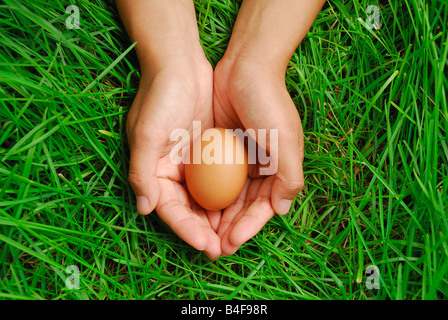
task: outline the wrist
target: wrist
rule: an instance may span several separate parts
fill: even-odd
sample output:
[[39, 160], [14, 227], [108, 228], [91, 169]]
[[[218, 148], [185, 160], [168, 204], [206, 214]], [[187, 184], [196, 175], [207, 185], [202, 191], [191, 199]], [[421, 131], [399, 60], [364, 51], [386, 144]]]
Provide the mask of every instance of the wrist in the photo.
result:
[[281, 64], [278, 60], [272, 61], [269, 59], [263, 59], [262, 57], [246, 54], [231, 54], [227, 51], [226, 53], [218, 64], [216, 68], [219, 68], [222, 75], [226, 75], [226, 77], [230, 83], [236, 81], [242, 83], [247, 81], [252, 82], [267, 82], [272, 84], [277, 83], [284, 84], [285, 78], [286, 65]]
[[199, 41], [199, 34], [193, 1], [175, 0], [116, 0], [117, 6], [124, 25], [129, 35], [132, 42], [137, 42], [135, 48], [139, 61], [143, 73], [157, 73], [158, 69], [163, 68], [167, 65], [174, 59], [179, 60], [182, 56], [189, 57], [194, 60], [201, 59], [205, 57], [202, 47]]
[[305, 36], [323, 4], [324, 0], [315, 0], [311, 1], [303, 0], [286, 0], [282, 1], [260, 0], [244, 0], [240, 9], [232, 33], [226, 54], [230, 60], [237, 60], [244, 59], [258, 64], [275, 72], [285, 72], [289, 62], [294, 52]]
[[230, 41], [225, 53], [224, 58], [235, 63], [242, 61], [256, 64], [261, 67], [276, 72], [284, 72], [296, 47], [293, 39], [286, 31], [289, 26], [283, 26], [278, 21], [281, 15], [278, 11], [277, 4], [268, 0], [251, 0], [243, 2], [231, 35]]
[[[187, 101], [194, 102], [200, 96], [207, 95], [208, 87], [212, 88], [213, 68], [206, 58], [202, 58], [194, 56], [173, 56], [167, 63], [164, 59], [163, 63], [151, 63], [149, 68], [141, 68], [141, 77], [138, 91], [145, 92], [152, 88], [162, 88], [165, 92], [169, 92], [168, 96], [172, 98], [176, 92], [181, 92], [184, 96], [180, 103]], [[153, 89], [158, 91], [161, 89]]]
[[172, 39], [167, 39], [156, 48], [151, 48], [142, 45], [141, 47], [136, 49], [142, 75], [154, 75], [166, 69], [174, 69], [179, 66], [189, 65], [193, 68], [199, 68], [205, 64], [209, 63], [205, 55], [202, 47], [196, 38], [196, 42], [185, 39], [171, 38]]

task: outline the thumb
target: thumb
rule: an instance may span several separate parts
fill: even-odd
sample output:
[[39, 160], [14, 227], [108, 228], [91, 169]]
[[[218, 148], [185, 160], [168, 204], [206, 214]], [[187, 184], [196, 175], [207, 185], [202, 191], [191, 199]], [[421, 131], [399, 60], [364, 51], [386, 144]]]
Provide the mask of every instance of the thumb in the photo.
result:
[[[287, 214], [290, 210], [293, 201], [297, 194], [303, 189], [304, 181], [303, 170], [302, 166], [303, 160], [303, 137], [301, 133], [298, 136], [290, 138], [280, 133], [278, 148], [278, 152], [273, 152], [274, 156], [277, 155], [278, 163], [278, 169], [275, 175], [275, 179], [272, 186], [271, 193], [271, 201], [275, 212], [282, 215]], [[271, 145], [271, 152], [273, 151]]]
[[[130, 159], [128, 179], [136, 197], [137, 207], [137, 211], [141, 214], [145, 215], [152, 212], [158, 202], [160, 194], [158, 179], [156, 174], [161, 152], [162, 146], [155, 146], [154, 143], [148, 143], [148, 139], [143, 138], [146, 135], [141, 135], [140, 138], [137, 134], [137, 138], [130, 151]], [[153, 139], [149, 139], [150, 142]]]

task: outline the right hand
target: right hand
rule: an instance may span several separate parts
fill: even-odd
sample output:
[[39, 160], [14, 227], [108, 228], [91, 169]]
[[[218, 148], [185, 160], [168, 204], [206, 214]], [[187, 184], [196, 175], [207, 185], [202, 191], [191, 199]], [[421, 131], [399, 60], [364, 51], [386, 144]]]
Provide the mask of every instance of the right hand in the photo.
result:
[[142, 76], [137, 94], [129, 112], [126, 126], [130, 151], [129, 180], [137, 199], [137, 211], [142, 214], [148, 214], [155, 209], [158, 215], [179, 237], [198, 250], [204, 251], [207, 256], [213, 258], [221, 255], [220, 239], [217, 234], [221, 211], [207, 211], [202, 208], [192, 199], [183, 183], [184, 177], [184, 164], [173, 164], [170, 159], [170, 152], [177, 142], [170, 141], [170, 135], [173, 130], [180, 128], [187, 129], [191, 137], [193, 120], [200, 120], [202, 129], [213, 127], [212, 95], [213, 89], [213, 71], [209, 62], [204, 59], [192, 59], [181, 57], [176, 59], [171, 59], [170, 63], [150, 76], [146, 74]]

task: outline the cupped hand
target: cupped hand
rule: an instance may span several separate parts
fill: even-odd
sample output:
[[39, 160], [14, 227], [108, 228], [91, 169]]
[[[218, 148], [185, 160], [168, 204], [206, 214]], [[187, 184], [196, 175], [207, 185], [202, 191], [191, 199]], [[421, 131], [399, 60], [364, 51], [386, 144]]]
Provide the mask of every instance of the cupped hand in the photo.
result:
[[188, 130], [191, 136], [194, 120], [200, 120], [203, 130], [213, 126], [212, 98], [213, 84], [212, 86], [213, 71], [208, 61], [196, 62], [184, 58], [171, 61], [169, 65], [157, 70], [149, 76], [142, 76], [137, 94], [129, 112], [127, 122], [127, 133], [130, 150], [129, 181], [136, 195], [138, 212], [142, 214], [148, 214], [155, 209], [158, 215], [179, 237], [198, 250], [202, 250], [210, 257], [218, 257], [221, 253], [220, 239], [217, 234], [218, 226], [221, 212], [206, 211], [195, 203], [189, 194], [183, 182], [184, 178], [184, 163], [176, 164], [171, 161], [170, 153], [178, 141], [171, 141], [170, 136], [173, 131], [180, 128]]
[[[218, 231], [221, 241], [222, 255], [232, 255], [241, 245], [259, 232], [263, 227], [276, 213], [285, 214], [289, 212], [293, 200], [297, 194], [303, 187], [304, 180], [302, 166], [304, 156], [303, 145], [303, 134], [300, 117], [286, 88], [284, 80], [284, 74], [274, 72], [265, 66], [248, 61], [232, 61], [224, 58], [217, 65], [214, 72], [214, 110], [215, 126], [242, 130], [253, 129], [256, 134], [259, 129], [266, 130], [267, 136], [263, 139], [255, 134], [252, 138], [265, 150], [275, 166], [275, 170], [268, 175], [260, 174], [261, 163], [250, 164], [249, 175], [244, 188], [236, 201], [223, 211]], [[275, 135], [273, 131], [277, 130]]]

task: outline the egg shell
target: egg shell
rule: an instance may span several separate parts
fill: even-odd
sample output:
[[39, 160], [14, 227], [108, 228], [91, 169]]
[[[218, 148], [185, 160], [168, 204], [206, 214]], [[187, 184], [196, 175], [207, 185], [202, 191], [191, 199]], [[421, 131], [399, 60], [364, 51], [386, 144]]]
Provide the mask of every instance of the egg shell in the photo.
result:
[[185, 164], [185, 178], [188, 190], [195, 201], [203, 208], [209, 210], [219, 210], [225, 208], [235, 201], [244, 186], [248, 173], [248, 158], [247, 151], [242, 142], [233, 132], [222, 128], [211, 128], [204, 131], [191, 146], [188, 157], [190, 159], [189, 163]]

